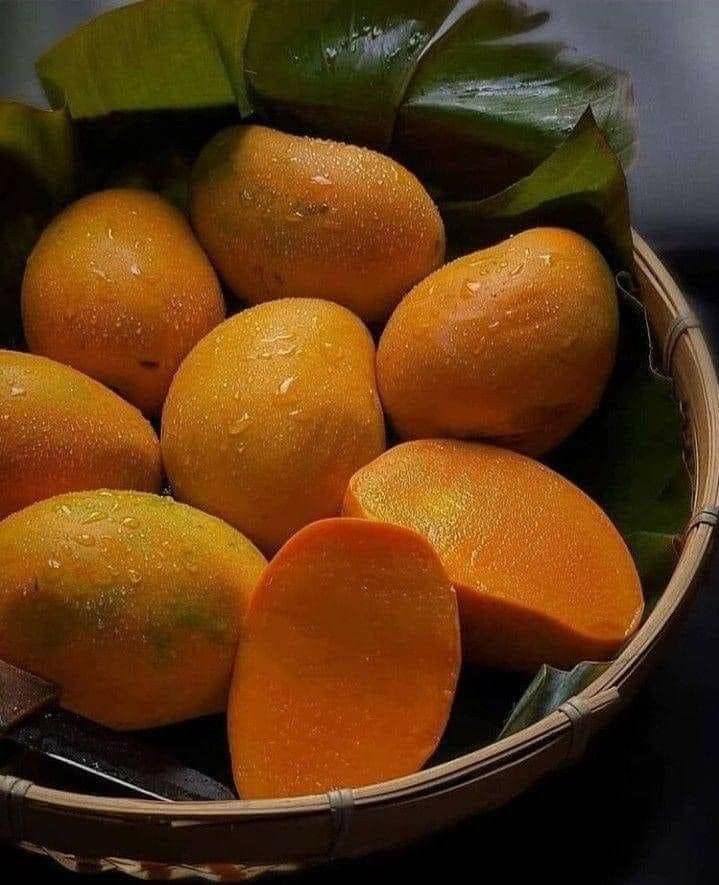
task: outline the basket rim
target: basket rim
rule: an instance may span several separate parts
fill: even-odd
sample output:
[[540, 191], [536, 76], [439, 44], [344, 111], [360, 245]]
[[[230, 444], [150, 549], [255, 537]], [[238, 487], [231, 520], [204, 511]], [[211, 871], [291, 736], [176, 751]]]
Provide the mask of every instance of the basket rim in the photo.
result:
[[[175, 820], [186, 825], [203, 823], [240, 822], [268, 818], [296, 820], [300, 817], [337, 812], [336, 797], [329, 793], [281, 799], [165, 803], [151, 800], [98, 796], [49, 788], [26, 782], [22, 798], [24, 805], [51, 806], [58, 811], [109, 818], [164, 823]], [[574, 724], [564, 711], [557, 710], [516, 733], [471, 752], [413, 774], [359, 788], [334, 792], [349, 795], [354, 806], [377, 806], [420, 797], [441, 788], [447, 789], [479, 774], [499, 758], [509, 764], [516, 764], [572, 729]], [[615, 700], [622, 685], [641, 664], [666, 631], [677, 609], [689, 591], [707, 556], [715, 526], [692, 518], [678, 561], [667, 585], [650, 615], [607, 669], [570, 700], [598, 710]], [[692, 515], [719, 507], [719, 417], [715, 405], [719, 390], [719, 382], [701, 324], [692, 321], [682, 329], [683, 346], [691, 351], [705, 398], [715, 404], [709, 409], [708, 436], [702, 449], [710, 454], [710, 464], [700, 488], [698, 482], [693, 491]], [[686, 299], [664, 264], [641, 236], [633, 230], [634, 254], [638, 269], [659, 292], [674, 320], [692, 315]]]

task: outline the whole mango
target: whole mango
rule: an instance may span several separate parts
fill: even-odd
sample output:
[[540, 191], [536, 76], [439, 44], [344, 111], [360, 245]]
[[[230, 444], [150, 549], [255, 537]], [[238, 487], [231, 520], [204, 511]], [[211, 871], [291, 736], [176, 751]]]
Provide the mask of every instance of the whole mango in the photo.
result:
[[112, 189], [86, 196], [65, 209], [46, 229], [29, 257], [22, 289], [22, 307], [25, 332], [30, 350], [80, 369], [115, 390], [150, 416], [159, 413], [171, 380], [179, 364], [196, 342], [225, 317], [224, 303], [217, 277], [181, 212], [153, 192], [131, 189]]
[[223, 518], [251, 538], [263, 550], [271, 553], [308, 522], [339, 514], [347, 482], [355, 471], [384, 450], [384, 421], [375, 385], [373, 340], [361, 322], [348, 310], [330, 302], [313, 299], [282, 299], [251, 308], [227, 320], [202, 340], [183, 362], [169, 391], [162, 418], [162, 446], [165, 465], [176, 497]]
[[194, 229], [222, 278], [238, 297], [253, 304], [283, 297], [312, 297], [328, 299], [345, 306], [367, 321], [383, 320], [411, 287], [443, 262], [445, 245], [444, 228], [437, 208], [423, 186], [408, 170], [382, 154], [352, 145], [291, 135], [259, 125], [244, 125], [223, 130], [204, 148], [194, 169], [191, 193], [191, 213]]
[[126, 491], [96, 491], [59, 496], [32, 505], [0, 522], [0, 657], [59, 684], [63, 706], [118, 730], [153, 727], [224, 710], [234, 657], [249, 597], [266, 563], [262, 555], [243, 536], [219, 520], [162, 496]]
[[152, 427], [139, 411], [97, 381], [69, 367], [40, 356], [11, 351], [0, 351], [0, 519], [38, 500], [65, 492], [87, 490], [106, 487], [144, 491], [160, 491], [162, 473], [159, 441]]
[[541, 455], [566, 438], [597, 406], [613, 369], [618, 333], [618, 307], [614, 279], [603, 257], [589, 241], [568, 230], [536, 227], [493, 247], [459, 258], [430, 275], [403, 299], [386, 326], [378, 350], [378, 382], [383, 403], [398, 434], [405, 439], [436, 437], [484, 438], [529, 454]]

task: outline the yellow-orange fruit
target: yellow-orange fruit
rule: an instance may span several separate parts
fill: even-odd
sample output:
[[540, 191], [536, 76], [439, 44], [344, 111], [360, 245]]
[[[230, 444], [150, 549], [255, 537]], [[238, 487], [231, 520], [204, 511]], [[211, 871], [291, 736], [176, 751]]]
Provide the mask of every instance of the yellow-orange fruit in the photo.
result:
[[312, 299], [285, 299], [253, 307], [227, 320], [200, 342], [183, 363], [172, 384], [163, 413], [162, 444], [164, 461], [176, 497], [229, 521], [267, 552], [274, 551], [302, 526], [314, 520], [339, 514], [348, 478], [384, 450], [384, 421], [375, 386], [373, 342], [364, 325], [347, 310], [329, 302]]
[[613, 277], [603, 257], [589, 241], [568, 230], [536, 227], [493, 247], [459, 258], [430, 275], [402, 301], [389, 320], [378, 349], [378, 382], [383, 403], [397, 432], [405, 439], [436, 437], [485, 438], [534, 456], [547, 451], [565, 438], [597, 407], [614, 364], [618, 330], [618, 307]]
[[197, 341], [224, 318], [224, 303], [217, 277], [181, 212], [153, 192], [130, 189], [112, 189], [86, 196], [64, 210], [43, 233], [28, 260], [21, 293], [25, 333], [31, 350], [68, 364], [102, 381], [149, 415], [158, 413], [177, 366]]
[[151, 425], [137, 410], [101, 384], [76, 370], [42, 357], [24, 353], [0, 350], [0, 519], [38, 500], [62, 493], [106, 487], [159, 492], [161, 483], [160, 443]]
[[269, 564], [253, 595], [232, 680], [228, 710], [229, 737], [235, 781], [241, 798], [271, 798], [318, 793], [332, 789], [357, 787], [412, 773], [420, 768], [434, 751], [448, 719], [460, 665], [460, 644], [455, 593], [436, 554], [420, 535], [402, 528], [362, 520], [328, 519], [307, 526], [292, 538]]
[[547, 467], [523, 455], [489, 445], [446, 440], [427, 440], [398, 445], [358, 472], [349, 483], [344, 510], [346, 515], [390, 522], [413, 528], [427, 537], [437, 551], [458, 593], [464, 658], [483, 664], [514, 669], [534, 669], [544, 663], [567, 668], [581, 661], [605, 659], [613, 655], [638, 626], [643, 610], [642, 590], [634, 563], [619, 533], [601, 509], [574, 485]]
[[118, 730], [153, 727], [224, 710], [240, 630], [251, 593], [266, 563], [262, 555], [243, 536], [219, 520], [161, 496], [128, 491], [95, 491], [58, 496], [35, 504], [0, 523], [0, 657], [59, 684], [63, 706]]
[[195, 230], [221, 276], [237, 296], [253, 304], [283, 297], [318, 297], [340, 303], [367, 321], [383, 320], [413, 285], [442, 263], [445, 249], [444, 228], [437, 208], [423, 186], [408, 170], [384, 155], [352, 145], [292, 135], [258, 125], [242, 125], [222, 131], [204, 148], [194, 169], [191, 193], [191, 216]]

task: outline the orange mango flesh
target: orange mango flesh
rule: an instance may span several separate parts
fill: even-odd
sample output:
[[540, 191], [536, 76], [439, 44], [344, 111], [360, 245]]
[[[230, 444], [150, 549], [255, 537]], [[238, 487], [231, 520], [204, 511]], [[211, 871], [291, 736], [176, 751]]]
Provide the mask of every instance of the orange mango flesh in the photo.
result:
[[254, 593], [234, 671], [228, 714], [229, 738], [236, 786], [242, 798], [268, 798], [318, 793], [334, 788], [356, 787], [416, 772], [433, 752], [446, 726], [461, 661], [455, 594], [436, 554], [422, 537], [403, 528], [365, 521], [338, 518], [318, 521], [300, 531], [279, 552], [264, 573]]
[[139, 492], [102, 490], [67, 494], [38, 502], [0, 522], [0, 657], [60, 685], [63, 706], [115, 729], [133, 729], [155, 727], [224, 710], [238, 641], [250, 597], [267, 561], [248, 540], [223, 522], [165, 497]]
[[425, 278], [401, 301], [385, 328], [378, 348], [377, 373], [381, 398], [392, 424], [403, 439], [445, 438], [482, 438], [534, 456], [547, 452], [564, 439], [597, 407], [613, 367], [618, 333], [618, 307], [613, 276], [601, 254], [588, 240], [568, 230], [535, 227], [497, 245], [456, 259]]
[[65, 492], [107, 487], [159, 492], [162, 473], [159, 442], [152, 427], [139, 411], [98, 382], [71, 368], [43, 357], [18, 352], [0, 351], [0, 519], [36, 501]]
[[571, 483], [547, 467], [527, 457], [489, 445], [446, 440], [429, 440], [400, 444], [357, 472], [350, 482], [344, 503], [344, 514], [408, 526], [431, 540], [458, 592], [464, 659], [501, 668], [532, 670], [544, 663], [567, 668], [582, 660], [606, 659], [613, 655], [638, 626], [643, 610], [642, 587], [629, 551], [615, 527], [599, 507]]
[[345, 306], [370, 323], [385, 318], [411, 287], [443, 262], [445, 245], [444, 228], [438, 209], [418, 179], [394, 160], [366, 148], [313, 138], [294, 136], [260, 125], [243, 125], [221, 131], [203, 150], [192, 173], [191, 210], [193, 226], [219, 273], [237, 296], [253, 304], [284, 297], [324, 298]]
[[29, 257], [22, 289], [23, 323], [30, 350], [75, 367], [105, 383], [150, 416], [158, 414], [171, 380], [179, 364], [195, 343], [223, 319], [225, 311], [221, 288], [212, 267], [181, 212], [153, 192], [118, 188], [91, 194], [68, 206], [46, 229]]

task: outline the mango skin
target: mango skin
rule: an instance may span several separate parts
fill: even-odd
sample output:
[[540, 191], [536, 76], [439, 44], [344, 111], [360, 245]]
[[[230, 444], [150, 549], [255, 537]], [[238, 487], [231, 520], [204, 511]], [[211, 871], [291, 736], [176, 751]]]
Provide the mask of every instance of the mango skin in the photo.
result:
[[237, 296], [253, 304], [284, 297], [327, 298], [348, 308], [368, 322], [383, 320], [411, 287], [443, 262], [445, 249], [444, 227], [437, 208], [423, 186], [408, 170], [386, 156], [358, 146], [286, 134], [263, 126], [245, 125], [222, 130], [203, 150], [194, 168], [190, 202], [193, 227], [220, 275]]
[[385, 449], [384, 421], [375, 385], [373, 340], [361, 322], [344, 307], [316, 299], [282, 299], [251, 308], [227, 320], [199, 343], [180, 367], [169, 392], [163, 414], [161, 439], [164, 463], [176, 497], [226, 520], [252, 539], [266, 553], [274, 552], [301, 527], [317, 519], [338, 515], [347, 483], [354, 472]]
[[614, 278], [603, 257], [590, 242], [569, 230], [536, 227], [490, 248], [462, 257], [436, 271], [409, 293], [389, 319], [378, 348], [378, 381], [382, 401], [396, 431], [404, 439], [439, 437], [482, 438], [534, 456], [547, 452], [574, 431], [597, 407], [614, 366], [619, 320]]
[[59, 684], [63, 706], [117, 730], [153, 727], [225, 710], [234, 656], [250, 595], [264, 567], [265, 559], [245, 538], [222, 522], [162, 496], [126, 491], [99, 491], [68, 494], [40, 502], [0, 522], [0, 657]]
[[38, 500], [65, 492], [111, 487], [156, 492], [161, 488], [162, 471], [159, 441], [152, 427], [139, 411], [98, 382], [71, 368], [43, 357], [17, 352], [0, 350], [0, 519]]
[[158, 415], [171, 380], [182, 359], [202, 336], [225, 318], [225, 307], [218, 279], [183, 215], [169, 203], [150, 191], [117, 188], [91, 194], [70, 205], [45, 229], [28, 260], [22, 288], [23, 325], [30, 350], [73, 366], [114, 389], [148, 415]]
[[582, 491], [545, 465], [510, 450], [479, 443], [435, 439], [407, 442], [391, 449], [361, 470], [350, 480], [343, 508], [344, 516], [373, 519], [404, 526], [424, 535], [436, 550], [458, 594], [464, 660], [492, 667], [533, 671], [544, 663], [567, 669], [584, 660], [603, 660], [612, 657], [640, 624], [644, 606], [640, 579], [625, 543], [605, 513]]

